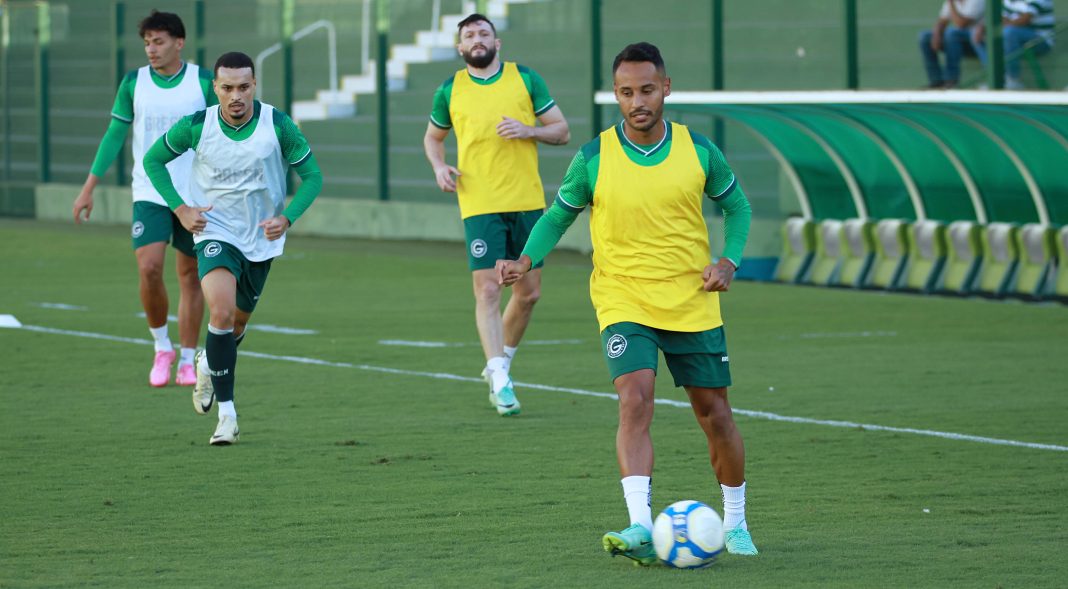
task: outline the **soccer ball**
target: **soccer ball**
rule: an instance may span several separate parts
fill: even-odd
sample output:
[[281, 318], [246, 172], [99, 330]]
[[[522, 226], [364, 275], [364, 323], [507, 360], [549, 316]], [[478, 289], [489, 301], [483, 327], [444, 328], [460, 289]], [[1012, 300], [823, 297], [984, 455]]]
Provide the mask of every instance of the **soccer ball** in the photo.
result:
[[724, 536], [722, 520], [715, 510], [703, 503], [696, 501], [687, 500], [677, 502], [667, 507], [655, 520], [652, 534], [654, 547], [659, 559], [668, 566], [687, 569], [702, 568], [711, 565], [724, 546]]

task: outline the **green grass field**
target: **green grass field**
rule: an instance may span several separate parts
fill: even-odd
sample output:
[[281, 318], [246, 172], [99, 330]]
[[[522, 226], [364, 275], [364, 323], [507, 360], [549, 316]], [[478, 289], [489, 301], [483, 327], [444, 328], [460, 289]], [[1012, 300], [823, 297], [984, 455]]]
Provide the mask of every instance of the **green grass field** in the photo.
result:
[[[614, 458], [615, 402], [579, 392], [611, 393], [587, 292], [588, 260], [556, 252], [545, 269], [543, 296], [526, 339], [561, 343], [522, 346], [512, 370], [525, 411], [518, 419], [499, 419], [486, 400], [463, 245], [292, 238], [273, 270], [253, 323], [318, 331], [314, 336], [249, 331], [236, 372], [242, 440], [232, 448], [207, 445], [216, 418], [194, 415], [187, 388], [147, 386], [151, 352], [136, 290], [136, 272], [126, 229], [0, 220], [0, 314], [12, 314], [31, 329], [0, 329], [0, 587], [1002, 587], [1064, 587], [1068, 576], [1068, 425], [1068, 307], [739, 283], [723, 299], [735, 385], [731, 395], [748, 451], [749, 522], [761, 555], [750, 559], [726, 556], [708, 570], [636, 569], [601, 552], [601, 533], [628, 525]], [[701, 434], [687, 408], [661, 404], [655, 422], [654, 511], [685, 497], [722, 507]], [[911, 429], [1030, 443], [1007, 445], [904, 431]], [[381, 345], [381, 339], [457, 344], [430, 348]], [[682, 401], [664, 369], [659, 398]], [[820, 419], [899, 428], [890, 432], [820, 423]], [[812, 420], [796, 422], [767, 419], [753, 411]]]

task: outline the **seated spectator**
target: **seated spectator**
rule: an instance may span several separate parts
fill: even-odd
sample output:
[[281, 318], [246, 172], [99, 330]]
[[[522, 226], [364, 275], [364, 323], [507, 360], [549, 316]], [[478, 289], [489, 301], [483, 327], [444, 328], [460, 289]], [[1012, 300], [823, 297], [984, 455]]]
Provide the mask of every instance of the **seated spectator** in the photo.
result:
[[[934, 28], [920, 34], [920, 47], [929, 83], [929, 88], [955, 88], [960, 81], [960, 61], [966, 54], [985, 58], [982, 45], [974, 41], [973, 29], [981, 23], [985, 10], [986, 0], [945, 0]], [[938, 57], [940, 52], [945, 53], [945, 65], [944, 70]]]
[[[1052, 50], [1055, 22], [1053, 8], [1053, 0], [1003, 0], [1002, 29], [1005, 56], [1010, 56], [1005, 63], [1005, 89], [1023, 89], [1024, 85], [1019, 78], [1021, 69], [1018, 52], [1021, 47], [1033, 41], [1039, 40], [1031, 49], [1036, 56], [1040, 56]], [[981, 24], [976, 28], [973, 40], [980, 45], [985, 42], [985, 26]]]

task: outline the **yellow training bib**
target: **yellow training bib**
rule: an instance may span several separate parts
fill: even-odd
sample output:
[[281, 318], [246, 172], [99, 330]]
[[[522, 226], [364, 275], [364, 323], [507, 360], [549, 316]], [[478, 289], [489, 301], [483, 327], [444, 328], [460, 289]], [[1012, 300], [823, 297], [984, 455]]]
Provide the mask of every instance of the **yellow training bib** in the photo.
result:
[[465, 68], [455, 74], [451, 94], [449, 112], [456, 134], [458, 149], [458, 168], [461, 174], [456, 183], [462, 218], [485, 214], [536, 210], [545, 208], [545, 198], [538, 170], [536, 143], [534, 139], [503, 139], [496, 133], [496, 126], [507, 116], [532, 127], [536, 120], [530, 95], [515, 64], [505, 61], [500, 79], [488, 86], [475, 83]]
[[706, 175], [701, 166], [688, 129], [672, 122], [670, 152], [664, 161], [652, 167], [635, 164], [624, 151], [614, 127], [600, 133], [600, 161], [591, 207], [590, 230], [594, 249], [590, 291], [601, 330], [618, 322], [635, 322], [652, 328], [693, 333], [722, 326], [717, 292], [709, 293], [702, 290], [702, 272], [711, 261], [707, 229], [702, 212]]

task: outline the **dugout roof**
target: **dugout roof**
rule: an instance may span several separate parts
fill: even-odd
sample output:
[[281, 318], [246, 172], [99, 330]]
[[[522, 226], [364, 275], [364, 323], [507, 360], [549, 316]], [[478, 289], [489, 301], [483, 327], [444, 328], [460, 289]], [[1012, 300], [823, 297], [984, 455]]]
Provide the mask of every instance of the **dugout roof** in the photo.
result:
[[[922, 220], [1068, 224], [1068, 96], [1058, 93], [965, 91], [884, 92], [835, 91], [831, 92], [677, 92], [668, 97], [667, 111], [697, 112], [731, 120], [753, 132], [775, 158], [797, 195], [803, 215], [810, 219], [883, 218]], [[597, 93], [598, 104], [614, 104], [612, 92]]]

